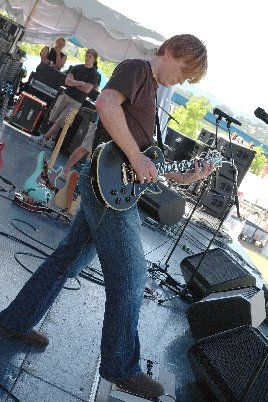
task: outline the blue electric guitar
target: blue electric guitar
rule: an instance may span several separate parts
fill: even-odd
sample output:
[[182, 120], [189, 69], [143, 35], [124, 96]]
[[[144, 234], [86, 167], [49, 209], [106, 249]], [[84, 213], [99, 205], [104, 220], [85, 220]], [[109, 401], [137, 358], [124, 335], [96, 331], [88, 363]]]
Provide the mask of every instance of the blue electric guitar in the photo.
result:
[[54, 197], [57, 191], [57, 180], [62, 170], [62, 166], [55, 170], [53, 168], [66, 134], [69, 127], [72, 123], [78, 111], [77, 109], [72, 109], [66, 118], [65, 123], [56, 145], [49, 160], [48, 160], [46, 155], [44, 151], [40, 152], [37, 159], [37, 164], [35, 169], [31, 176], [26, 180], [23, 186], [23, 192], [29, 196], [34, 200], [38, 202], [42, 202], [47, 203]]

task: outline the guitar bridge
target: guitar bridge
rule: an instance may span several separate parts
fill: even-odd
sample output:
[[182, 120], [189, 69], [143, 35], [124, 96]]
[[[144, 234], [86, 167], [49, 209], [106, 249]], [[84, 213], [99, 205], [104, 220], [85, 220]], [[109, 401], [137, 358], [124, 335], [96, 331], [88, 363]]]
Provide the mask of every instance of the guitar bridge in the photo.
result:
[[122, 163], [121, 165], [122, 181], [124, 185], [127, 185], [128, 184], [127, 171], [127, 167], [125, 163]]

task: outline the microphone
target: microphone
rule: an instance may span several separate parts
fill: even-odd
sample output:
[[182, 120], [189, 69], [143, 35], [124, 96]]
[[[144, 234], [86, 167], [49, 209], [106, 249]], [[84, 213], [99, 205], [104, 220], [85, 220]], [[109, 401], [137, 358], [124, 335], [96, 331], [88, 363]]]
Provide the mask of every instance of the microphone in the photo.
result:
[[232, 117], [228, 115], [219, 109], [214, 107], [213, 112], [214, 115], [218, 115], [226, 119], [227, 122], [236, 124], [237, 125], [241, 126], [241, 122], [240, 122]]
[[265, 110], [259, 107], [254, 111], [255, 116], [260, 119], [267, 124], [268, 124], [268, 113], [265, 112]]

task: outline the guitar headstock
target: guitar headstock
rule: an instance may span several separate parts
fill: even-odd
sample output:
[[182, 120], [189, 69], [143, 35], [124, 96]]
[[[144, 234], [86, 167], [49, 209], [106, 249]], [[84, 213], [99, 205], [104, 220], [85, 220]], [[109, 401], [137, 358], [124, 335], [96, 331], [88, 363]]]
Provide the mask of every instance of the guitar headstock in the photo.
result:
[[204, 159], [207, 163], [211, 163], [215, 165], [215, 168], [223, 166], [222, 165], [222, 157], [221, 153], [216, 150], [209, 150]]
[[72, 110], [71, 108], [67, 115], [65, 120], [65, 124], [71, 125], [73, 122], [75, 117], [78, 112], [78, 109], [73, 108]]

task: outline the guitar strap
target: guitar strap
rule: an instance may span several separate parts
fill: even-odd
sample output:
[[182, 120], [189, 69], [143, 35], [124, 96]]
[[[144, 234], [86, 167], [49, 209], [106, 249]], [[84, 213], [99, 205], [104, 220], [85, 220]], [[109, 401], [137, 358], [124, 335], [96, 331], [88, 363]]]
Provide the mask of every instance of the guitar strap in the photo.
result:
[[[164, 153], [164, 147], [162, 139], [162, 134], [160, 126], [159, 116], [158, 111], [159, 111], [158, 107], [157, 96], [157, 90], [155, 90], [155, 102], [156, 106], [155, 123], [155, 131], [154, 133], [156, 134], [158, 147], [160, 148], [163, 153]], [[152, 67], [151, 69], [151, 64], [146, 60], [145, 62], [149, 68], [151, 74], [153, 78], [154, 83], [155, 81], [155, 80], [153, 76]]]

